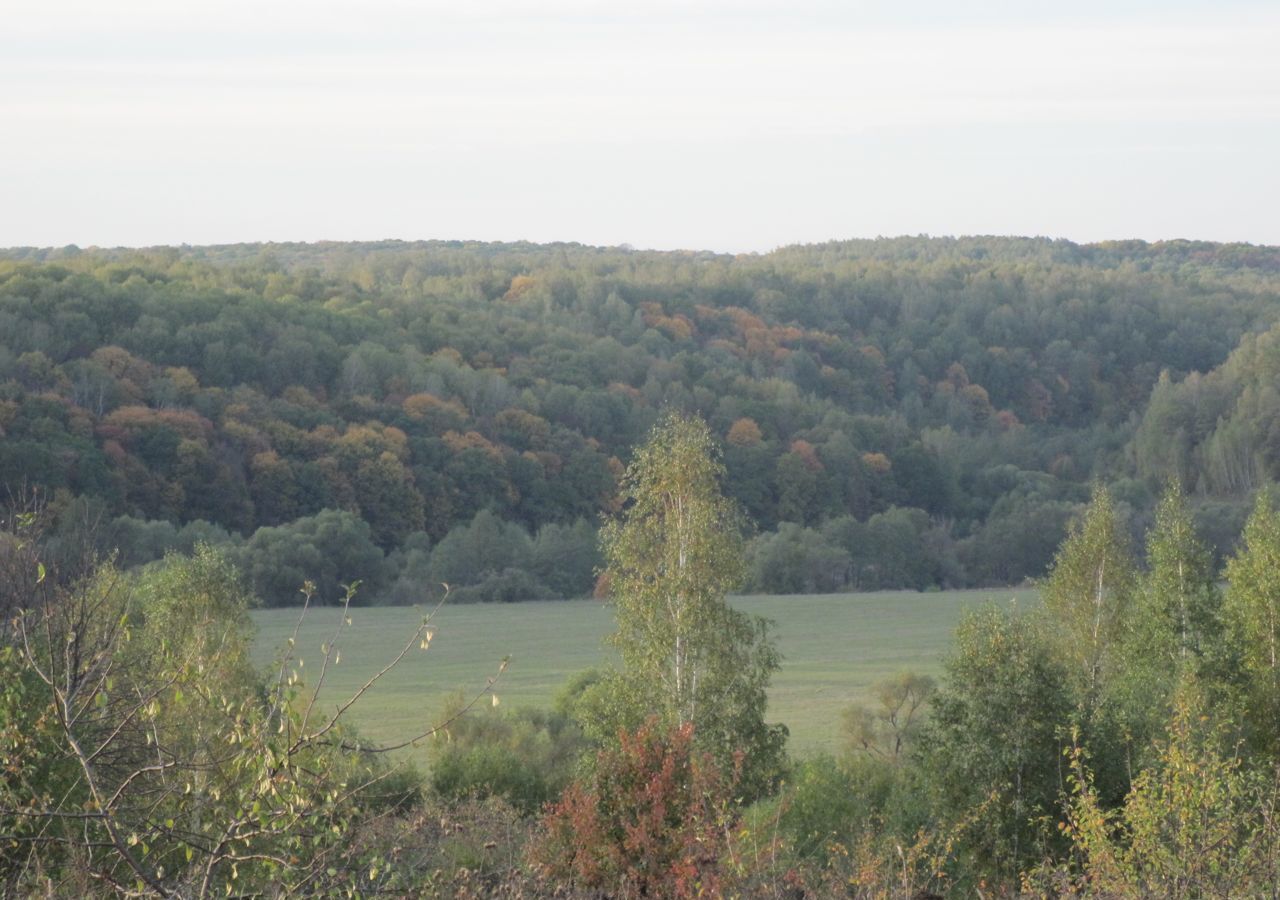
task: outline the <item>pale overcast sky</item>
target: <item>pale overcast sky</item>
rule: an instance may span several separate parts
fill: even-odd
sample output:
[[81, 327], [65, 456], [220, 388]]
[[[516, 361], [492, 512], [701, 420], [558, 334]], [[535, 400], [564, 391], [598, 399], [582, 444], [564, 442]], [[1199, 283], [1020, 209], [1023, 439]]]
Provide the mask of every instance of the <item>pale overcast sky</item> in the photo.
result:
[[553, 241], [752, 252], [796, 242], [896, 234], [1036, 234], [1080, 240], [1181, 237], [1280, 244], [1280, 5], [1273, 2], [1095, 2], [828, 2], [424, 0], [5, 0], [0, 23], [0, 246], [197, 244], [268, 240], [423, 238]]

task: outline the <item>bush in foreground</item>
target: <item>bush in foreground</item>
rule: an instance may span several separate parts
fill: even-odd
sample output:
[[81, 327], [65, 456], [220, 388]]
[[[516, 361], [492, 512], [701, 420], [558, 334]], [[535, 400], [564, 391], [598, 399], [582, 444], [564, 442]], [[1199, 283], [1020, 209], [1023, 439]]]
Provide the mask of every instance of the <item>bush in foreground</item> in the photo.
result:
[[570, 785], [542, 822], [542, 836], [533, 844], [531, 856], [546, 878], [577, 888], [602, 890], [615, 897], [630, 898], [643, 896], [681, 898], [718, 895], [722, 878], [722, 861], [735, 812], [733, 802], [736, 773], [724, 774], [709, 755], [695, 752], [693, 726], [686, 724], [664, 732], [652, 718], [634, 733], [621, 733], [619, 746], [601, 751], [591, 776]]

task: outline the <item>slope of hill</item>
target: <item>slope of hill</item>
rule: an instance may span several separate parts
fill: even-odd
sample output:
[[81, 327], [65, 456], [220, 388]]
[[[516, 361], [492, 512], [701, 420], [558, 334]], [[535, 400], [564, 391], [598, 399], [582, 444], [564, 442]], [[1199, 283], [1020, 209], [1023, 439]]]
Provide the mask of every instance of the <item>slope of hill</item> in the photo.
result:
[[1241, 480], [1220, 465], [1193, 479], [1194, 446], [1224, 446], [1234, 418], [1158, 428], [1148, 405], [1225, 362], [1236, 347], [1280, 318], [1280, 248], [1190, 242], [1077, 244], [1043, 239], [923, 237], [810, 245], [745, 256], [550, 245], [451, 242], [245, 245], [141, 250], [8, 250], [0, 255], [0, 480], [11, 494], [36, 487], [61, 514], [62, 541], [72, 540], [76, 522], [101, 520], [96, 538], [134, 564], [200, 539], [229, 543], [268, 603], [291, 603], [304, 576], [331, 600], [344, 580], [363, 578], [365, 600], [412, 600], [432, 580], [460, 585], [463, 600], [571, 596], [591, 590], [595, 523], [610, 510], [621, 465], [664, 406], [700, 413], [724, 439], [729, 488], [761, 531], [752, 546], [754, 589], [780, 591], [1006, 584], [1041, 573], [1091, 478], [1106, 478], [1141, 524], [1157, 481], [1172, 470], [1202, 490], [1211, 525], [1228, 541]]

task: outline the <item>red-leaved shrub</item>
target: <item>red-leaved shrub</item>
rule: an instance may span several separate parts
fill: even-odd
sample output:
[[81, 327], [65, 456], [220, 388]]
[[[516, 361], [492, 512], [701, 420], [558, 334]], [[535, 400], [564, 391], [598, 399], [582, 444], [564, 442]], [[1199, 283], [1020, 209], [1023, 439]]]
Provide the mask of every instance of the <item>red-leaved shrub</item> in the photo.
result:
[[602, 889], [611, 896], [688, 898], [720, 895], [721, 859], [729, 836], [736, 774], [724, 775], [709, 755], [694, 752], [691, 723], [666, 731], [652, 718], [635, 733], [620, 733], [620, 745], [600, 752], [592, 775], [573, 783], [543, 818], [541, 835], [534, 843], [531, 856], [546, 878], [581, 889]]

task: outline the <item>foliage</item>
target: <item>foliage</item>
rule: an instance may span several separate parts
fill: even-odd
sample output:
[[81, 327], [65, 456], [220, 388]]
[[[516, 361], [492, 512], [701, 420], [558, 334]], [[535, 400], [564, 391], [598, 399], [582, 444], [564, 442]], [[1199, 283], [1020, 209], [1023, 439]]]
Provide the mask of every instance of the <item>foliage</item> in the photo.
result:
[[830, 519], [819, 528], [806, 528], [790, 523], [781, 523], [775, 533], [760, 534], [747, 545], [748, 589], [770, 593], [826, 593], [850, 590], [869, 591], [902, 588], [919, 590], [939, 586], [952, 586], [964, 580], [946, 524], [933, 522], [922, 510], [894, 507], [860, 522], [848, 515]]
[[778, 815], [777, 828], [789, 853], [800, 859], [827, 860], [841, 848], [847, 849], [871, 841], [883, 844], [913, 841], [927, 824], [929, 817], [928, 800], [915, 770], [883, 759], [847, 755], [839, 759], [824, 753], [802, 761], [794, 768], [777, 802]]
[[787, 594], [833, 592], [841, 590], [848, 584], [851, 565], [849, 553], [827, 542], [817, 530], [790, 523], [782, 523], [776, 533], [760, 535], [750, 542], [747, 550], [748, 588], [753, 591], [774, 594]]
[[936, 814], [958, 832], [958, 845], [972, 870], [1007, 880], [1045, 851], [1046, 838], [1040, 819], [1055, 815], [1062, 786], [1059, 762], [1073, 705], [1066, 672], [1037, 623], [1028, 617], [988, 607], [968, 615], [956, 632], [955, 648], [945, 667], [947, 677], [932, 698], [932, 713], [920, 739], [917, 758], [931, 784]]
[[424, 576], [430, 583], [448, 583], [453, 591], [453, 602], [537, 600], [552, 597], [582, 597], [590, 592], [599, 558], [596, 533], [585, 520], [580, 519], [571, 525], [546, 524], [533, 537], [518, 523], [504, 522], [489, 510], [483, 510], [467, 525], [453, 528], [431, 552], [429, 567]]
[[530, 570], [555, 596], [567, 598], [585, 597], [590, 594], [595, 581], [595, 575], [602, 563], [596, 531], [586, 519], [580, 518], [570, 525], [546, 524], [539, 529], [534, 540], [531, 553]]
[[1280, 520], [1270, 491], [1260, 491], [1253, 512], [1246, 524], [1241, 547], [1226, 567], [1227, 590], [1224, 602], [1224, 611], [1248, 681], [1248, 714], [1260, 746], [1274, 756], [1280, 753]]
[[860, 780], [828, 754], [808, 758], [795, 766], [779, 798], [778, 830], [791, 851], [801, 858], [823, 857], [834, 842], [851, 843], [854, 836], [865, 828], [873, 827], [874, 814], [886, 803], [891, 775], [886, 769], [874, 774], [882, 777]]
[[1110, 811], [1100, 803], [1082, 752], [1073, 750], [1072, 803], [1063, 829], [1071, 843], [1072, 868], [1047, 866], [1035, 873], [1034, 880], [1057, 895], [1173, 898], [1265, 896], [1273, 893], [1280, 875], [1280, 832], [1275, 815], [1280, 797], [1273, 773], [1250, 768], [1230, 740], [1228, 728], [1210, 716], [1200, 687], [1188, 680], [1179, 692], [1167, 737], [1153, 766], [1138, 776], [1121, 809]]
[[[666, 406], [701, 415], [727, 441], [725, 489], [768, 534], [784, 523], [814, 529], [847, 515], [862, 524], [894, 507], [918, 511], [930, 525], [897, 530], [915, 542], [893, 566], [869, 570], [856, 557], [846, 584], [869, 588], [1008, 583], [1042, 574], [1070, 504], [1092, 476], [1178, 477], [1196, 495], [1232, 503], [1276, 472], [1274, 324], [1278, 278], [1274, 249], [1180, 241], [1083, 245], [1037, 239], [902, 238], [785, 248], [760, 256], [641, 252], [580, 246], [444, 242], [289, 245], [123, 250], [7, 250], [0, 258], [0, 484], [91, 499], [112, 519], [181, 525], [200, 520], [241, 537], [336, 509], [362, 518], [377, 549], [390, 555], [422, 530], [436, 543], [486, 509], [530, 533], [611, 512], [620, 465]], [[172, 540], [157, 527], [142, 543]], [[361, 597], [382, 600], [370, 581]]]
[[894, 677], [877, 682], [872, 689], [878, 705], [872, 708], [861, 705], [852, 706], [845, 710], [843, 731], [847, 750], [881, 758], [895, 764], [901, 762], [917, 739], [925, 720], [927, 704], [937, 688], [934, 679], [911, 672], [903, 672]]
[[499, 796], [525, 814], [540, 810], [545, 804], [556, 799], [571, 780], [586, 743], [578, 727], [563, 714], [524, 709], [509, 713], [492, 708], [458, 717], [457, 709], [465, 704], [465, 697], [457, 697], [445, 710], [443, 718], [453, 723], [434, 737], [430, 773], [432, 789], [445, 800], [478, 797]]
[[1041, 587], [1042, 604], [1053, 625], [1057, 648], [1073, 679], [1086, 717], [1096, 714], [1122, 665], [1122, 650], [1129, 630], [1137, 576], [1127, 539], [1108, 489], [1098, 484], [1082, 519], [1076, 523], [1057, 553], [1051, 571]]
[[492, 576], [508, 570], [522, 569], [528, 567], [532, 544], [527, 532], [517, 524], [505, 523], [490, 511], [486, 510], [479, 513], [467, 527], [452, 530], [432, 551], [430, 577], [433, 582], [457, 585], [477, 584]]
[[[0, 253], [0, 484], [15, 501], [0, 530], [0, 610], [17, 624], [0, 649], [0, 871], [4, 894], [404, 893], [449, 896], [560, 893], [908, 896], [931, 890], [1145, 896], [1251, 895], [1275, 891], [1277, 849], [1274, 763], [1280, 734], [1280, 531], [1271, 497], [1260, 494], [1217, 596], [1214, 562], [1192, 525], [1229, 555], [1250, 494], [1279, 475], [1280, 251], [1184, 241], [1082, 245], [1050, 240], [909, 238], [786, 248], [761, 256], [453, 243], [243, 246], [142, 251], [16, 250]], [[432, 797], [342, 723], [367, 684], [335, 709], [316, 697], [339, 662], [335, 640], [324, 640], [314, 688], [303, 689], [296, 645], [266, 679], [248, 663], [246, 606], [254, 593], [272, 605], [352, 602], [351, 581], [372, 601], [414, 602], [443, 581], [463, 600], [585, 595], [599, 566], [618, 603], [620, 671], [577, 679], [557, 714], [488, 712], [455, 720], [437, 748]], [[911, 678], [883, 687], [879, 707], [850, 714], [851, 755], [802, 762], [781, 792], [741, 820], [734, 800], [766, 794], [782, 773], [782, 731], [764, 724], [765, 688], [779, 660], [766, 627], [723, 603], [744, 574], [753, 589], [815, 591], [1011, 583], [1046, 572], [1043, 619], [982, 610], [964, 621], [937, 693]], [[547, 882], [520, 868], [526, 825], [504, 794], [529, 808], [564, 785], [580, 746], [572, 719], [604, 748], [548, 816], [536, 853]], [[1146, 575], [1138, 575], [1127, 550], [1126, 514], [1148, 530]], [[735, 502], [761, 530], [745, 548]], [[610, 517], [599, 556], [591, 521]], [[1094, 479], [1093, 502], [1068, 530]], [[1173, 485], [1148, 519], [1161, 480]]]
[[1233, 649], [1224, 641], [1221, 600], [1210, 551], [1198, 537], [1187, 501], [1178, 483], [1170, 481], [1158, 505], [1153, 526], [1148, 532], [1146, 546], [1147, 570], [1139, 579], [1132, 625], [1124, 642], [1125, 672], [1113, 693], [1124, 711], [1122, 716], [1140, 748], [1157, 737], [1167, 720], [1174, 691], [1181, 677], [1191, 672], [1213, 683], [1230, 679], [1235, 666]]
[[481, 898], [509, 898], [519, 900], [550, 895], [556, 889], [541, 882], [525, 863], [525, 850], [537, 822], [499, 797], [469, 798], [458, 801], [446, 801], [429, 794], [402, 815], [371, 817], [345, 836], [357, 856], [385, 859], [387, 864], [377, 890], [384, 894], [453, 900]]
[[1280, 400], [1274, 382], [1280, 371], [1280, 328], [1274, 326], [1259, 334], [1246, 334], [1227, 358], [1217, 368], [1191, 372], [1178, 382], [1165, 370], [1154, 386], [1134, 442], [1138, 472], [1149, 477], [1174, 479], [1190, 491], [1210, 495], [1246, 496], [1280, 475], [1280, 455], [1275, 451]]
[[1139, 619], [1146, 626], [1140, 643], [1167, 668], [1173, 664], [1184, 664], [1216, 653], [1222, 627], [1219, 595], [1210, 551], [1198, 537], [1184, 494], [1176, 482], [1170, 482], [1157, 508], [1154, 526], [1147, 536], [1147, 573], [1142, 580], [1139, 597], [1142, 609]]
[[234, 558], [252, 585], [253, 592], [267, 606], [295, 605], [300, 598], [300, 586], [308, 580], [313, 585], [316, 599], [325, 604], [341, 603], [345, 593], [345, 584], [357, 582], [376, 593], [388, 578], [383, 554], [374, 542], [368, 525], [356, 515], [338, 510], [325, 510], [315, 515], [299, 519], [287, 525], [259, 529], [235, 554]]
[[626, 503], [622, 516], [606, 524], [602, 536], [606, 570], [619, 628], [609, 640], [618, 650], [623, 668], [594, 688], [609, 699], [597, 705], [602, 717], [587, 727], [598, 739], [641, 722], [653, 712], [666, 727], [694, 724], [700, 749], [711, 751], [722, 766], [728, 766], [736, 753], [745, 753], [744, 789], [753, 795], [766, 790], [779, 773], [786, 729], [764, 724], [767, 683], [780, 664], [765, 622], [730, 608], [724, 595], [742, 578], [741, 524], [736, 507], [720, 493], [721, 471], [708, 428], [699, 420], [672, 416], [660, 423], [629, 466], [622, 486]]
[[620, 733], [618, 745], [602, 750], [589, 778], [572, 784], [542, 822], [542, 835], [532, 848], [532, 857], [554, 881], [605, 891], [615, 897], [657, 896], [679, 898], [719, 895], [721, 879], [721, 857], [733, 818], [734, 774], [721, 772], [711, 756], [695, 750], [694, 725], [688, 721], [666, 730], [655, 716], [634, 733]]
[[732, 885], [736, 897], [845, 897], [870, 900], [888, 897], [943, 897], [956, 885], [948, 872], [954, 865], [951, 836], [927, 825], [927, 804], [906, 770], [864, 758], [839, 761], [821, 755], [799, 765], [793, 785], [776, 800], [747, 809], [742, 826], [733, 836], [729, 851], [735, 875]]
[[[961, 565], [971, 583], [993, 585], [1011, 584], [1027, 577], [1038, 577], [1049, 570], [1058, 547], [1067, 533], [1068, 523], [1076, 513], [1076, 504], [1070, 500], [1037, 497], [1039, 485], [1022, 483], [994, 502], [985, 522], [957, 545], [957, 552]], [[1017, 482], [1022, 480], [1017, 473], [1012, 473]]]
[[553, 594], [533, 575], [521, 569], [507, 569], [500, 572], [486, 574], [482, 580], [459, 588], [450, 594], [457, 603], [481, 602], [501, 602], [506, 603], [533, 600], [549, 599]]
[[[340, 893], [375, 891], [390, 877], [385, 862], [349, 843], [344, 836], [374, 816], [391, 814], [416, 796], [416, 780], [381, 758], [342, 722], [343, 716], [381, 676], [374, 677], [330, 712], [318, 699], [330, 668], [338, 663], [337, 633], [325, 646], [313, 688], [304, 692], [292, 648], [269, 679], [263, 682], [247, 660], [247, 597], [234, 569], [217, 552], [202, 546], [191, 559], [173, 556], [134, 579], [104, 565], [65, 586], [50, 601], [17, 617], [13, 643], [0, 649], [7, 685], [0, 695], [0, 740], [5, 748], [4, 780], [0, 782], [0, 838], [6, 843], [5, 893], [77, 894], [107, 890], [145, 896], [210, 896], [235, 892]], [[386, 669], [427, 640], [425, 621]]]

